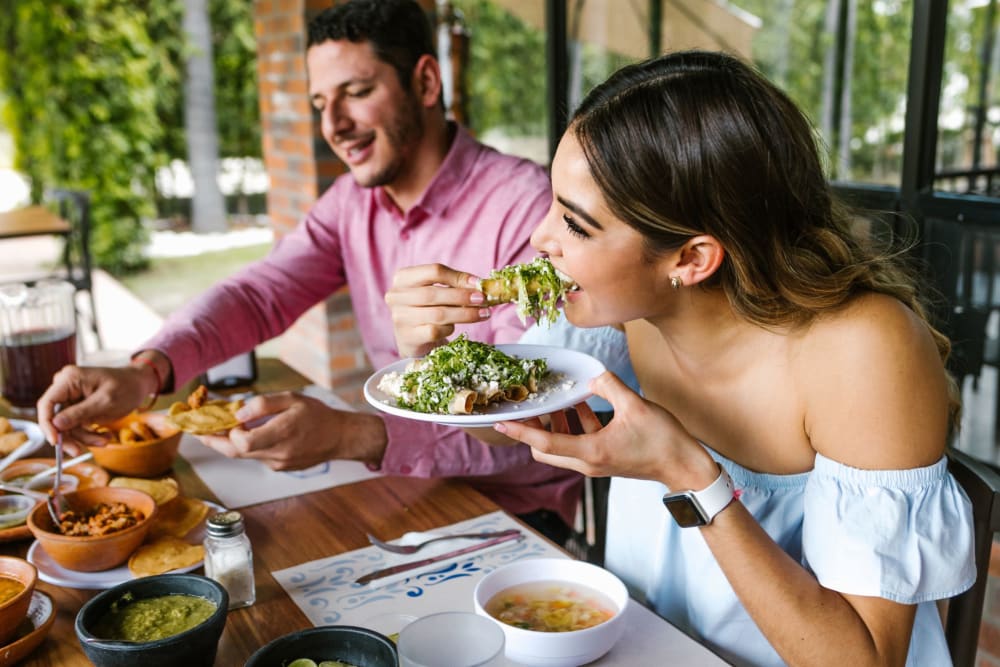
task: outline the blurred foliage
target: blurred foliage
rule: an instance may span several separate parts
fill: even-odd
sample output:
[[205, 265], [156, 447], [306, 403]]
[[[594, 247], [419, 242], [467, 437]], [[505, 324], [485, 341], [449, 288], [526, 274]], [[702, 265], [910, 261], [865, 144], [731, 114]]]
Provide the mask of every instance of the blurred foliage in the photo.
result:
[[500, 129], [511, 135], [543, 135], [546, 131], [546, 82], [545, 33], [541, 30], [525, 24], [490, 0], [456, 0], [453, 4], [463, 14], [470, 37], [470, 52], [466, 81], [468, 86], [469, 124], [476, 133], [480, 135], [491, 129]]
[[[184, 42], [181, 26], [181, 0], [59, 0], [0, 0], [0, 35], [5, 47], [0, 53], [0, 91], [4, 91], [3, 122], [12, 134], [15, 148], [14, 167], [29, 177], [33, 201], [40, 202], [46, 189], [56, 187], [90, 191], [92, 207], [92, 247], [96, 264], [118, 275], [142, 268], [147, 263], [141, 252], [146, 236], [142, 221], [154, 215], [155, 171], [173, 158], [185, 159], [182, 114], [182, 86]], [[217, 97], [221, 150], [224, 156], [260, 156], [252, 5], [242, 0], [211, 0], [216, 37]]]

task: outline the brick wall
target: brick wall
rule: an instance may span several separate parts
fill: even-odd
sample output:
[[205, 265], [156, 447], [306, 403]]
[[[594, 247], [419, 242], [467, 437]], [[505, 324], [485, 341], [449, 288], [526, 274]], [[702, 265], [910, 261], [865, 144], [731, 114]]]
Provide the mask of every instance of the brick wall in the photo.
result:
[[[310, 17], [330, 5], [330, 0], [256, 0], [254, 4], [264, 161], [270, 180], [267, 202], [269, 216], [277, 238], [291, 231], [316, 199], [344, 169], [319, 135], [318, 124], [309, 102], [305, 60], [307, 23]], [[351, 403], [362, 405], [361, 385], [372, 370], [362, 348], [346, 288], [308, 311], [282, 338], [280, 354], [284, 361], [317, 384], [333, 389]]]

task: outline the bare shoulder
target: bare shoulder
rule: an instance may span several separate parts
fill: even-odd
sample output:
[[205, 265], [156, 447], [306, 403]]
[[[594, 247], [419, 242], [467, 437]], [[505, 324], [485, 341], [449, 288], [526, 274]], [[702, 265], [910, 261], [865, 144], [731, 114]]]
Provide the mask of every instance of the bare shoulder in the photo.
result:
[[945, 447], [948, 413], [948, 389], [946, 372], [927, 323], [900, 301], [878, 293], [859, 296], [844, 309], [822, 316], [800, 337], [793, 363], [795, 379], [805, 404], [805, 427], [814, 450], [847, 464], [870, 469], [915, 467], [936, 462]]

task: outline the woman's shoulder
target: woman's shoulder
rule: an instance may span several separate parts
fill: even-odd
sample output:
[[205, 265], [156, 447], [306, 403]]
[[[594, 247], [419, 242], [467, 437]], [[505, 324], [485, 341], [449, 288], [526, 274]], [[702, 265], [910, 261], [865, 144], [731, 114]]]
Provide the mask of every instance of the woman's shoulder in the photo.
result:
[[948, 390], [946, 371], [927, 322], [900, 301], [882, 294], [864, 294], [840, 310], [819, 317], [802, 335], [793, 362], [795, 379], [804, 402], [805, 427], [815, 451], [860, 468], [909, 467], [938, 459], [947, 434]]

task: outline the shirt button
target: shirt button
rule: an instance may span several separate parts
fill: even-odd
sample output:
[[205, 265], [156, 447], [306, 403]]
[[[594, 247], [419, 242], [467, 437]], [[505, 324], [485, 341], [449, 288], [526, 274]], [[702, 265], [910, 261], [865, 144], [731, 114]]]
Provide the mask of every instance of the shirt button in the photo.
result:
[[406, 231], [402, 231], [400, 235], [401, 239], [405, 241], [406, 240], [408, 240], [410, 236], [410, 232]]
[[412, 471], [412, 467], [408, 465], [404, 465], [400, 467], [400, 472], [405, 475], [409, 475]]

